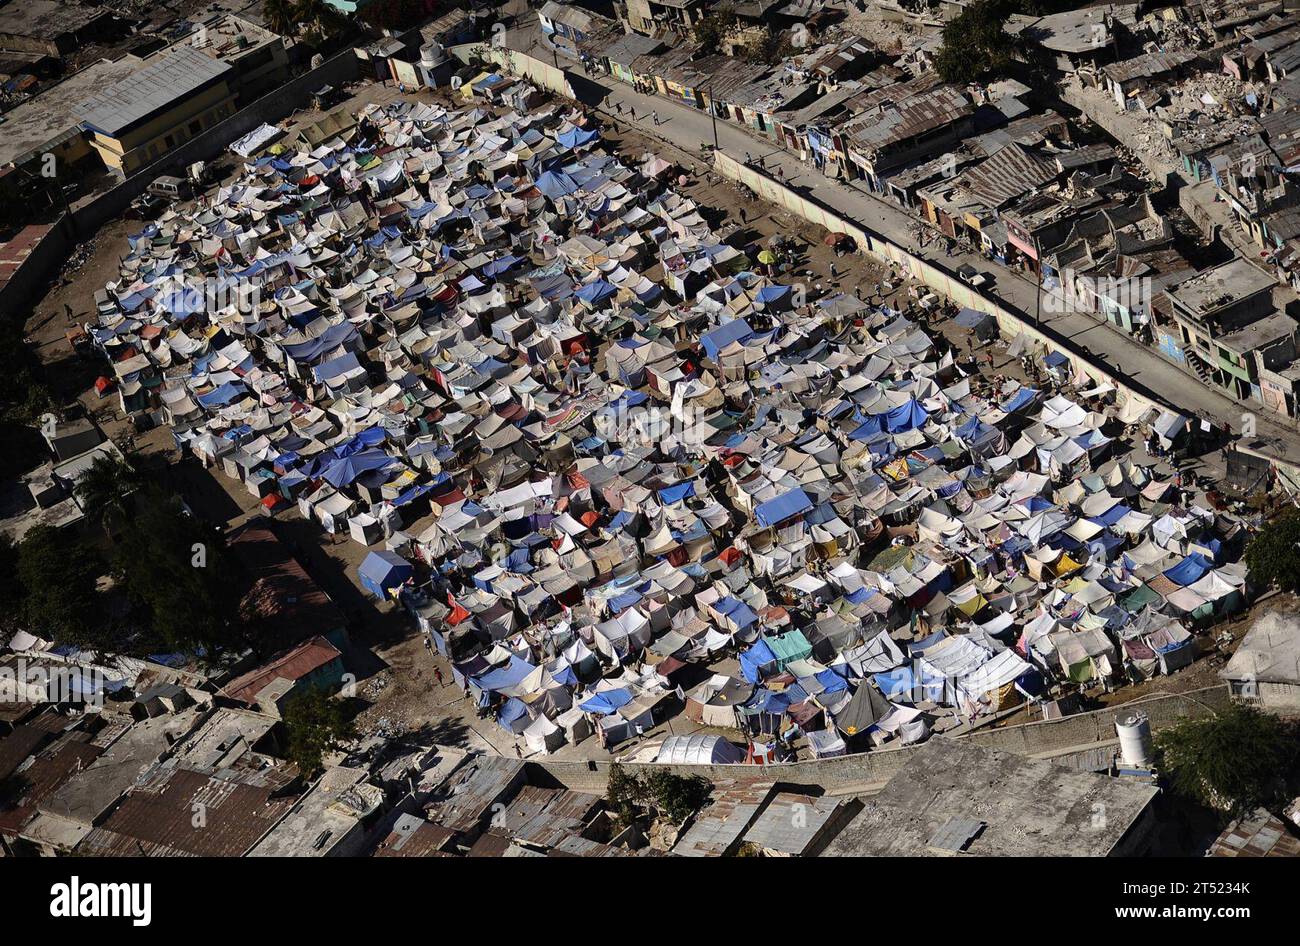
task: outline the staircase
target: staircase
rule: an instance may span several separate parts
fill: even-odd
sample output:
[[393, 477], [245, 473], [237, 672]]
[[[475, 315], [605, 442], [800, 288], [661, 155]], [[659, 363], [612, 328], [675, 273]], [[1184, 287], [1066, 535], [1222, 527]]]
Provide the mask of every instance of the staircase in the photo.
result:
[[1213, 385], [1213, 381], [1210, 370], [1202, 358], [1195, 351], [1187, 350], [1187, 361], [1188, 365], [1201, 381], [1207, 385]]

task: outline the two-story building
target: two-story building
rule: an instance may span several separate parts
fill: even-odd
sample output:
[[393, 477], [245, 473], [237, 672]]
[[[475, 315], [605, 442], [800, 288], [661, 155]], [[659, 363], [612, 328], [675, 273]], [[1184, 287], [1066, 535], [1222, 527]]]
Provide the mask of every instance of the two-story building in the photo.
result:
[[109, 169], [126, 177], [233, 114], [236, 109], [234, 93], [229, 83], [232, 66], [188, 45], [174, 50], [95, 95], [73, 110], [90, 136], [90, 142]]
[[[1235, 397], [1261, 399], [1258, 362], [1253, 352], [1279, 344], [1287, 333], [1283, 323], [1270, 318], [1261, 329], [1251, 332], [1243, 331], [1275, 313], [1272, 297], [1275, 279], [1245, 259], [1237, 258], [1205, 271], [1164, 292], [1164, 306], [1157, 306], [1157, 341], [1163, 354], [1192, 368], [1203, 381], [1217, 385]], [[1291, 333], [1295, 323], [1288, 319]]]

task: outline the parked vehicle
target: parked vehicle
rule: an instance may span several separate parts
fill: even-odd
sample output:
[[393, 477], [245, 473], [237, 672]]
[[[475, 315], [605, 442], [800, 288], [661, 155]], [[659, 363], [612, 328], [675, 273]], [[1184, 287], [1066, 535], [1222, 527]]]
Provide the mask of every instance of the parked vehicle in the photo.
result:
[[957, 274], [962, 281], [971, 286], [978, 288], [989, 284], [990, 280], [986, 275], [981, 273], [969, 264], [964, 264], [957, 268]]
[[192, 192], [188, 181], [179, 177], [164, 175], [154, 180], [147, 188], [147, 193], [160, 197], [172, 200], [188, 198]]

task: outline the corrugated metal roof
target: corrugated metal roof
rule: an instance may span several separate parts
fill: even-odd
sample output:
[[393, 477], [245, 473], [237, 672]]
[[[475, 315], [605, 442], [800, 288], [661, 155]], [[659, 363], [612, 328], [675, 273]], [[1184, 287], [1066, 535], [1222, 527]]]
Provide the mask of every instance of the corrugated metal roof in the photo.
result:
[[164, 109], [230, 71], [230, 65], [212, 58], [191, 47], [181, 47], [117, 83], [83, 103], [75, 111], [78, 117], [89, 126], [108, 134], [116, 134], [154, 113]]
[[722, 856], [728, 854], [737, 843], [762, 806], [775, 782], [762, 779], [750, 781], [719, 782], [715, 787], [712, 803], [698, 814], [695, 821], [674, 847], [673, 853], [684, 856]]
[[1012, 143], [999, 150], [989, 158], [964, 173], [963, 178], [966, 187], [975, 196], [992, 209], [1001, 207], [1025, 193], [1035, 189], [1053, 179], [1057, 173], [1056, 168], [1049, 163], [1018, 144]]
[[179, 767], [131, 791], [102, 825], [92, 830], [78, 847], [78, 853], [101, 856], [242, 856], [295, 805], [296, 797], [289, 794], [274, 798], [292, 778], [293, 770], [274, 769], [256, 773], [225, 771], [219, 776], [211, 776]]
[[[941, 86], [893, 104], [884, 104], [875, 112], [856, 117], [850, 126], [849, 133], [855, 143], [866, 149], [880, 149], [897, 142], [905, 141], [970, 114], [974, 111], [974, 106], [961, 90], [952, 86]], [[889, 89], [879, 92], [887, 97]]]
[[746, 834], [744, 840], [765, 849], [791, 855], [802, 855], [843, 802], [843, 799], [811, 796], [785, 792], [774, 796], [769, 804]]

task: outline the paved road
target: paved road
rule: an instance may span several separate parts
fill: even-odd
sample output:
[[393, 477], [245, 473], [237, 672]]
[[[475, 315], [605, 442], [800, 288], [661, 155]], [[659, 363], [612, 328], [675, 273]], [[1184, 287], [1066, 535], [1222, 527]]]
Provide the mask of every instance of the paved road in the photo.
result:
[[[1200, 414], [1240, 434], [1244, 411], [1255, 413], [1257, 436], [1241, 445], [1300, 465], [1300, 433], [1292, 423], [1273, 421], [1263, 405], [1239, 402], [1204, 384], [1188, 370], [1174, 364], [1091, 313], [1074, 310], [1064, 303], [1051, 304], [1045, 293], [1041, 308], [1041, 322], [1086, 354], [1182, 412]], [[991, 295], [1006, 308], [1032, 318], [1035, 312], [1035, 280], [1000, 266], [978, 253], [957, 251], [946, 257], [941, 241], [922, 247], [914, 235], [921, 220], [898, 206], [872, 194], [856, 184], [829, 179], [784, 150], [730, 123], [717, 121], [717, 145], [731, 157], [762, 159], [770, 174], [783, 169], [786, 184], [806, 188], [805, 194], [943, 269], [954, 270], [965, 262], [996, 277]], [[693, 155], [715, 141], [715, 123], [708, 113], [665, 98], [641, 94], [625, 83], [602, 75], [588, 76], [570, 62], [579, 95], [618, 123], [635, 125], [639, 132], [660, 138]], [[522, 49], [533, 43], [532, 55], [547, 60], [552, 58], [552, 44], [523, 27], [510, 38], [512, 47]], [[928, 229], [923, 237], [930, 240], [936, 232]]]

